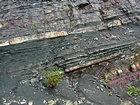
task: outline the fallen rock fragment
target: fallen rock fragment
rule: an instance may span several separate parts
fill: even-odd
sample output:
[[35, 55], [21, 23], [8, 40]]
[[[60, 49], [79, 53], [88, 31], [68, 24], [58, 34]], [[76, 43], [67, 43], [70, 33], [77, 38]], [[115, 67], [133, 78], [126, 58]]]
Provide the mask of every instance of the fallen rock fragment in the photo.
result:
[[131, 67], [132, 72], [138, 71], [137, 70], [137, 68], [135, 64], [132, 64]]
[[3, 26], [0, 22], [0, 28], [4, 27]]
[[137, 67], [139, 71], [140, 69], [140, 64], [138, 63], [136, 63], [136, 67]]
[[122, 101], [120, 105], [135, 105], [133, 104], [129, 101], [124, 101], [123, 103]]

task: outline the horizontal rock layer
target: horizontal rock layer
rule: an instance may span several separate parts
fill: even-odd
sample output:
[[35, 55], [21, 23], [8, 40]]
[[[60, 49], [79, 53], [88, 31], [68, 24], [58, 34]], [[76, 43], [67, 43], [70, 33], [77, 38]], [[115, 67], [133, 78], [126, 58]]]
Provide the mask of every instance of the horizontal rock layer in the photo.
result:
[[133, 0], [130, 1], [110, 0], [107, 2], [91, 0], [82, 0], [58, 2], [40, 2], [36, 3], [24, 1], [8, 1], [1, 1], [0, 4], [0, 65], [0, 69], [9, 73], [13, 76], [20, 75], [36, 73], [40, 73], [44, 69], [51, 70], [56, 68], [60, 68], [67, 71], [72, 67], [88, 64], [88, 62], [93, 62], [96, 60], [101, 59], [105, 57], [107, 58], [114, 55], [118, 54], [118, 55], [131, 50], [130, 47], [135, 45], [139, 38], [139, 30], [140, 8], [139, 1]]
[[84, 0], [69, 1], [59, 2], [39, 2], [35, 3], [31, 1], [15, 1], [9, 0], [8, 2], [6, 1], [1, 1], [0, 6], [0, 31], [1, 29], [0, 36], [0, 46], [5, 46], [13, 44], [16, 44], [28, 41], [41, 39], [46, 38], [51, 38], [68, 35], [70, 34], [88, 32], [101, 30], [110, 28], [116, 26], [118, 26], [132, 22], [136, 22], [140, 20], [140, 5], [139, 1], [133, 0], [126, 1], [114, 0], [108, 0], [108, 2], [105, 2], [97, 0], [88, 0], [90, 1]]

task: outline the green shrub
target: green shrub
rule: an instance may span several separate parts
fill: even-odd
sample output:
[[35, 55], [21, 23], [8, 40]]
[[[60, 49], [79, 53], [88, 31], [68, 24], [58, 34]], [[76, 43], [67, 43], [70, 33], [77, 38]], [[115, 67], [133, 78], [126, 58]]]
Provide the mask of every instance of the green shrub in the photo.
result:
[[43, 70], [43, 72], [41, 72], [45, 75], [45, 79], [47, 83], [48, 87], [53, 88], [58, 84], [58, 81], [59, 83], [64, 76], [63, 71], [62, 71], [58, 69], [57, 70], [49, 71]]
[[130, 96], [138, 96], [138, 95], [140, 91], [140, 89], [133, 86], [129, 86], [128, 89], [127, 94]]

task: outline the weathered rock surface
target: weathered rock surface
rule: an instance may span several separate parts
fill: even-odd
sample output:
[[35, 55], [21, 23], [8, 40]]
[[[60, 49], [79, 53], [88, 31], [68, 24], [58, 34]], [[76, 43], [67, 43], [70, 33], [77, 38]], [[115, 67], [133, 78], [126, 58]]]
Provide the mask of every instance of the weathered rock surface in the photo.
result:
[[77, 68], [88, 66], [93, 62], [97, 60], [101, 60], [117, 55], [116, 57], [126, 59], [130, 59], [130, 54], [135, 53], [134, 50], [140, 48], [140, 12], [140, 4], [139, 0], [107, 0], [105, 3], [105, 0], [85, 0], [48, 2], [39, 2], [28, 0], [29, 1], [24, 0], [20, 1], [12, 0], [5, 1], [0, 0], [0, 5], [0, 86], [1, 84], [0, 91], [1, 104], [8, 105], [6, 104], [14, 105], [19, 104], [32, 105], [83, 105], [101, 105], [99, 104], [117, 105], [134, 104], [138, 105], [139, 101], [137, 98], [133, 99], [124, 94], [125, 98], [120, 100], [115, 94], [120, 92], [113, 93], [110, 97], [108, 93], [112, 90], [105, 87], [97, 80], [90, 81], [89, 79], [93, 79], [91, 75], [83, 75], [78, 82], [78, 80], [71, 84], [72, 80], [63, 80], [53, 91], [42, 85], [42, 70], [52, 70], [56, 68], [59, 68], [67, 72], [74, 70]]
[[[5, 46], [13, 44], [22, 43], [27, 41], [41, 39], [46, 38], [50, 38], [68, 35], [70, 34], [88, 32], [101, 30], [108, 29], [115, 26], [119, 26], [125, 24], [133, 22], [136, 23], [140, 18], [139, 14], [140, 10], [140, 5], [139, 1], [135, 0], [130, 1], [132, 2], [126, 1], [122, 1], [108, 0], [108, 2], [104, 2], [101, 0], [88, 0], [90, 1], [84, 0], [69, 1], [49, 2], [39, 2], [33, 3], [35, 2], [23, 0], [22, 2], [20, 1], [15, 1], [9, 0], [8, 2], [6, 1], [1, 1], [0, 7], [0, 19], [1, 29], [0, 38], [3, 40], [0, 40], [1, 44], [0, 46]], [[10, 40], [5, 40], [8, 38]]]
[[102, 84], [98, 81], [94, 80], [91, 75], [84, 75], [80, 80], [78, 86], [79, 91], [81, 91], [84, 95], [86, 98], [95, 103], [98, 105], [108, 105], [106, 104], [111, 105], [120, 105], [120, 101], [119, 98], [113, 93], [110, 97], [109, 93], [110, 91], [112, 92], [113, 90], [106, 89], [103, 84]]

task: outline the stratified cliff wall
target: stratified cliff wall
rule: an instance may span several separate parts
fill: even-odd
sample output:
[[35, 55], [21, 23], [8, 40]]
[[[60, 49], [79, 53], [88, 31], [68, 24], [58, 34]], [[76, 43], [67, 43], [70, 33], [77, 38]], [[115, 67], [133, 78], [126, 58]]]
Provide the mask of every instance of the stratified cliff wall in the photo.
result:
[[88, 61], [89, 62], [111, 56], [123, 54], [127, 51], [129, 53], [133, 47], [133, 46], [137, 44], [139, 40], [139, 34], [140, 6], [140, 2], [137, 0], [109, 0], [105, 1], [99, 0], [80, 0], [72, 1], [40, 2], [24, 1], [26, 0], [18, 1], [9, 1], [1, 1], [0, 4], [0, 66], [0, 70], [6, 71], [14, 76], [27, 74], [38, 73], [44, 69], [51, 70], [57, 68], [67, 71], [71, 70], [70, 68], [83, 65], [88, 65]]

